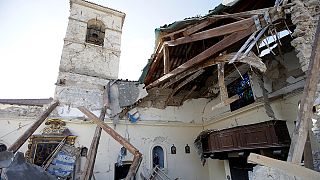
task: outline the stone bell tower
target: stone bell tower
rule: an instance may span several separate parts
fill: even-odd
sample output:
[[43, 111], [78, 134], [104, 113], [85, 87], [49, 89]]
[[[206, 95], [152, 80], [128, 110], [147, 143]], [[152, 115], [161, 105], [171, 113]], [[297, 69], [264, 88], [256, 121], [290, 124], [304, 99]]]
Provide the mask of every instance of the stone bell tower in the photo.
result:
[[56, 84], [55, 99], [58, 99], [61, 103], [73, 106], [85, 106], [91, 109], [97, 109], [102, 107], [102, 96], [104, 87], [106, 86], [110, 79], [117, 79], [119, 69], [120, 49], [122, 28], [124, 22], [125, 14], [119, 11], [82, 0], [70, 0], [70, 13], [69, 20], [60, 62], [58, 79]]

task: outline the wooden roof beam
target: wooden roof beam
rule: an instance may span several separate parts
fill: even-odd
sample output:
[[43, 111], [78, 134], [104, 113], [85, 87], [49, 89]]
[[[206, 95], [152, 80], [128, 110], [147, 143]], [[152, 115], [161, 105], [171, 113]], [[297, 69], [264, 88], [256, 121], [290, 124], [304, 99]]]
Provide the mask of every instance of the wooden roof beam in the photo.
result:
[[[233, 58], [236, 53], [229, 53], [231, 54], [227, 54], [213, 58], [211, 58], [207, 60], [201, 64], [197, 66], [195, 66], [188, 70], [176, 76], [166, 83], [164, 84], [163, 89], [168, 87], [173, 84], [174, 84], [179, 81], [183, 78], [201, 69], [203, 69], [217, 64], [223, 62], [227, 62]], [[250, 65], [258, 69], [262, 72], [265, 72], [267, 68], [266, 67], [266, 66], [259, 57], [257, 57], [254, 53], [250, 53], [248, 57], [239, 60], [238, 62], [245, 63]]]
[[164, 57], [163, 59], [164, 65], [163, 63], [164, 69], [164, 74], [167, 74], [170, 70], [170, 63], [169, 58], [170, 58], [169, 54], [169, 50], [168, 46], [164, 46], [163, 53], [164, 54], [163, 57]]
[[213, 55], [234, 44], [240, 40], [246, 37], [252, 33], [256, 30], [255, 26], [249, 26], [251, 27], [247, 27], [247, 29], [235, 32], [225, 38], [212, 46], [196, 56], [181, 65], [152, 83], [147, 86], [148, 89], [156, 86], [161, 83], [168, 81], [171, 78], [191, 68], [197, 64], [204, 61], [206, 59]]
[[[254, 21], [253, 18], [250, 18], [232, 23], [214, 28], [204, 31], [188, 36], [169, 41], [163, 43], [169, 46], [176, 46], [178, 45], [192, 42], [207, 39], [209, 38], [221, 36], [233, 33], [239, 31], [244, 30], [253, 25], [254, 25]], [[191, 33], [196, 30], [191, 29], [190, 33]]]

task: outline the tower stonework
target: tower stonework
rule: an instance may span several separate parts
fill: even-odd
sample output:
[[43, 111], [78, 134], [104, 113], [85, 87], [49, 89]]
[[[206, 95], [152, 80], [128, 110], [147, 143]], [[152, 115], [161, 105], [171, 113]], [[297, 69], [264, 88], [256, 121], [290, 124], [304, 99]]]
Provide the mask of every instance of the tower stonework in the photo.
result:
[[60, 62], [58, 79], [56, 85], [55, 98], [63, 104], [75, 107], [80, 106], [85, 106], [91, 109], [98, 109], [102, 107], [103, 92], [110, 79], [117, 79], [119, 70], [120, 51], [121, 37], [125, 14], [119, 11], [105, 7], [89, 2], [81, 0], [70, 0], [70, 13], [69, 20]]

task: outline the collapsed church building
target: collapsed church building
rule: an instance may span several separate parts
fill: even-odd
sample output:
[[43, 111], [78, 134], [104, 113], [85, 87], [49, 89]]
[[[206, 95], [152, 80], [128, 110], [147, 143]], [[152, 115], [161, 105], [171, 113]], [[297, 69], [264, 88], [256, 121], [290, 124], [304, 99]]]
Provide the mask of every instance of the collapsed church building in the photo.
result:
[[64, 42], [54, 97], [49, 99], [0, 99], [0, 157], [1, 179], [36, 179], [130, 179], [150, 179], [213, 180], [302, 179], [320, 179], [320, 119], [319, 114], [320, 94], [319, 72], [320, 66], [320, 27], [319, 23], [320, 5], [319, 0], [292, 0], [260, 1], [246, 0], [224, 1], [205, 16], [188, 18], [156, 29], [155, 49], [143, 71], [139, 81], [131, 81], [118, 79], [121, 37], [125, 14], [119, 11], [82, 0], [70, 0], [70, 13], [68, 26]]

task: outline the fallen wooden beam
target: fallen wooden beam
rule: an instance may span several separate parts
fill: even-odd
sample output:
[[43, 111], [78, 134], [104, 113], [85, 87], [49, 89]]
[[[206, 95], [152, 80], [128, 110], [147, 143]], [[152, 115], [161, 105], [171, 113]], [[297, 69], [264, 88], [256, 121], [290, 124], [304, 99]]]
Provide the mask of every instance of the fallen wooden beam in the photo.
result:
[[58, 101], [54, 101], [43, 113], [26, 131], [8, 148], [8, 151], [13, 151], [11, 152], [16, 153], [17, 151], [27, 140], [36, 130], [44, 121], [50, 114], [59, 104], [59, 102]]
[[[123, 146], [132, 154], [134, 155], [135, 159], [133, 160], [138, 159], [140, 162], [142, 158], [142, 154], [138, 151], [140, 150], [137, 149], [129, 142], [114, 130], [110, 127], [104, 122], [100, 120], [100, 119], [87, 109], [84, 107], [78, 107], [79, 110], [83, 113], [96, 124], [101, 128], [114, 139]], [[134, 164], [133, 162], [130, 168], [131, 169], [132, 169], [130, 174], [127, 175], [126, 179], [131, 180], [132, 178], [136, 173], [139, 167], [139, 163], [135, 162]]]
[[[89, 180], [92, 178], [95, 161], [99, 143], [101, 135], [101, 131], [102, 131], [101, 127], [97, 126], [90, 146], [89, 152], [87, 156], [86, 162], [84, 168], [82, 178], [84, 180]], [[104, 106], [101, 111], [99, 119], [101, 120], [99, 121], [104, 121], [105, 116], [106, 112], [106, 107]]]
[[253, 25], [254, 25], [254, 21], [253, 18], [249, 18], [243, 20], [232, 23], [214, 28], [204, 31], [199, 32], [195, 34], [189, 36], [178, 38], [179, 39], [164, 42], [165, 45], [172, 46], [176, 46], [178, 45], [192, 42], [206, 39], [214, 37], [221, 36], [233, 33], [239, 31], [244, 30]]
[[293, 133], [292, 138], [291, 144], [287, 161], [297, 164], [301, 162], [303, 152], [307, 137], [308, 131], [308, 124], [312, 117], [313, 111], [312, 113], [313, 105], [317, 88], [317, 83], [319, 82], [320, 74], [319, 72], [320, 66], [320, 19], [319, 17], [317, 29], [315, 34], [315, 38], [312, 50], [312, 52], [309, 64], [309, 69], [308, 69], [306, 82], [301, 100], [300, 108], [298, 114], [297, 119], [297, 123]]
[[[82, 178], [85, 180], [89, 180], [91, 179], [93, 175], [93, 171], [96, 158], [96, 156], [99, 144], [102, 128], [97, 125], [90, 147], [87, 157], [83, 172]], [[103, 106], [101, 110], [100, 117], [99, 116], [100, 121], [104, 121], [107, 109], [109, 106], [109, 102], [110, 85], [110, 81], [105, 87], [105, 89], [103, 93]]]
[[249, 35], [256, 29], [255, 26], [250, 26], [252, 27], [248, 27], [248, 29], [236, 32], [233, 33], [217, 43], [204, 51], [196, 56], [189, 60], [170, 72], [152, 83], [151, 83], [145, 88], [149, 89], [156, 86], [161, 83], [168, 81], [171, 78], [189, 69], [203, 61], [213, 55], [221, 51], [227, 47], [235, 43]]
[[292, 163], [284, 161], [278, 160], [264, 156], [253, 153], [250, 153], [249, 157], [248, 158], [248, 163], [258, 164], [261, 165], [269, 167], [278, 169], [285, 172], [286, 174], [294, 176], [299, 177], [302, 179], [315, 180], [319, 180], [320, 178], [320, 173]]
[[134, 158], [130, 167], [127, 175], [125, 180], [133, 180], [136, 174], [142, 160], [142, 154], [138, 153], [137, 152], [134, 156]]

